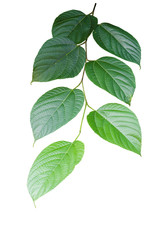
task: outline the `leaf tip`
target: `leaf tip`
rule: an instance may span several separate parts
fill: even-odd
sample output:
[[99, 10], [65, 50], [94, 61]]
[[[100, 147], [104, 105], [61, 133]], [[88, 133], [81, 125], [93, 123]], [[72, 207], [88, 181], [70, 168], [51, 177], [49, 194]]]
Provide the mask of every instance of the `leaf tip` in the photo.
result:
[[126, 102], [129, 106], [130, 108], [131, 104], [132, 97], [131, 97], [128, 102]]
[[137, 151], [136, 153], [141, 157], [142, 157], [141, 150], [142, 149], [138, 150]]
[[36, 205], [34, 199], [33, 202], [34, 206], [36, 209]]
[[33, 78], [30, 83], [31, 86], [34, 81], [33, 80]]
[[34, 140], [33, 144], [33, 148], [36, 142], [36, 140]]

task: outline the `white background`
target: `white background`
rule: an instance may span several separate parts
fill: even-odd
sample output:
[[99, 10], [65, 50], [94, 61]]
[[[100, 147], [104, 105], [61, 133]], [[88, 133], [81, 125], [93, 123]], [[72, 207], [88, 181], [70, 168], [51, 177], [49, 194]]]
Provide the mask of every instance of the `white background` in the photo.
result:
[[[72, 9], [76, 9], [89, 13], [93, 9], [94, 1], [60, 1], [48, 0], [8, 1], [1, 1], [0, 12], [1, 35], [0, 54], [1, 67], [0, 74], [0, 114], [1, 155], [0, 170], [0, 212], [1, 224], [0, 239], [7, 240], [13, 239], [20, 240], [40, 240], [44, 239], [69, 240], [122, 240], [160, 240], [160, 234], [160, 135], [160, 29], [159, 25], [160, 20], [158, 0], [146, 1], [135, 0], [131, 1], [126, 0], [98, 1], [95, 13], [100, 22], [108, 22], [123, 28], [137, 38], [142, 48], [142, 69], [133, 63], [128, 63], [135, 73], [137, 83], [137, 87], [132, 101], [131, 108], [136, 114], [140, 122], [143, 135], [142, 157], [104, 141], [91, 130], [85, 119], [82, 134], [79, 139], [85, 143], [85, 154], [83, 159], [68, 178], [51, 192], [45, 195], [36, 202], [37, 208], [35, 209], [26, 187], [28, 172], [35, 158], [41, 150], [51, 143], [60, 140], [73, 141], [78, 132], [82, 112], [68, 124], [54, 133], [40, 140], [32, 148], [33, 138], [29, 118], [31, 108], [35, 101], [45, 92], [58, 86], [75, 87], [81, 79], [81, 72], [76, 78], [53, 81], [49, 83], [34, 83], [30, 85], [34, 58], [42, 44], [51, 37], [51, 29], [53, 21], [60, 13]], [[88, 99], [90, 105], [96, 108], [109, 102], [121, 103], [119, 100], [92, 84], [86, 77], [84, 82]], [[95, 59], [102, 56], [111, 55], [98, 47], [91, 36], [88, 42], [88, 59]]]

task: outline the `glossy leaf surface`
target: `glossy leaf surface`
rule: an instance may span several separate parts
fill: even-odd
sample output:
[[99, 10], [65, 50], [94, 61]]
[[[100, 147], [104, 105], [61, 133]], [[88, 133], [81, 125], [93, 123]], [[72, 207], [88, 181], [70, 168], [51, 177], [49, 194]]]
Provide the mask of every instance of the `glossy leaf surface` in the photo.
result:
[[91, 32], [95, 27], [97, 22], [96, 18], [93, 16], [87, 15], [80, 11], [74, 10], [70, 10], [59, 15], [55, 20], [52, 27], [52, 33], [53, 37], [66, 37], [70, 39], [74, 42], [76, 43], [80, 43], [87, 39]]
[[109, 52], [123, 59], [136, 63], [140, 66], [141, 54], [141, 50], [140, 46], [138, 42], [132, 35], [120, 28], [116, 26], [112, 25], [108, 23], [101, 23], [103, 24], [97, 25], [97, 26], [93, 33], [93, 36], [98, 45]]
[[129, 67], [121, 61], [117, 59], [110, 57], [103, 57], [95, 61], [91, 61], [87, 63], [85, 68], [88, 78], [96, 85], [105, 90], [119, 99], [123, 101], [128, 104], [130, 104], [131, 99], [133, 95], [135, 88], [135, 78], [133, 73], [130, 67]]
[[45, 82], [57, 79], [71, 78], [74, 77], [79, 74], [85, 62], [85, 52], [83, 48], [79, 46], [77, 46], [74, 42], [67, 38], [61, 38], [57, 37], [49, 40], [45, 42], [39, 51], [37, 56], [36, 56], [33, 68], [32, 82]]
[[30, 117], [32, 129], [35, 140], [39, 139], [53, 132], [64, 125], [76, 116], [82, 108], [84, 100], [84, 96], [82, 91], [78, 89], [71, 89], [63, 87], [58, 87], [47, 92], [39, 98], [35, 104], [34, 105], [31, 112], [31, 117]]
[[114, 103], [110, 103], [101, 107], [96, 111], [91, 111], [87, 117], [88, 122], [90, 126], [93, 130], [96, 133], [101, 137], [106, 140], [121, 147], [141, 155], [141, 131], [139, 123], [137, 118], [135, 114], [130, 110], [126, 107], [122, 105]]
[[28, 180], [28, 189], [31, 196], [33, 200], [36, 200], [54, 188], [62, 181], [73, 171], [75, 167], [81, 160], [83, 156], [84, 152], [84, 145], [82, 142], [78, 141], [72, 142], [74, 143], [64, 141], [60, 141], [52, 144], [45, 148], [38, 156], [34, 162], [29, 173]]

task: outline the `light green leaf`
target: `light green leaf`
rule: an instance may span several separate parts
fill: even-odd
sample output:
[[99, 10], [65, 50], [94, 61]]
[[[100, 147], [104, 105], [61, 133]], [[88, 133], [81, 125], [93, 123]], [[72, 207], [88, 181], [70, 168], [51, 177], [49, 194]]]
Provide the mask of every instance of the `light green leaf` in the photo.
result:
[[31, 124], [35, 140], [39, 139], [53, 132], [67, 123], [77, 115], [81, 109], [83, 105], [84, 101], [84, 96], [82, 91], [78, 89], [72, 89], [74, 90], [64, 87], [58, 87], [47, 92], [39, 98], [32, 108], [30, 120], [31, 120]]
[[106, 140], [121, 147], [141, 155], [141, 131], [139, 123], [137, 118], [135, 114], [130, 110], [126, 107], [122, 105], [114, 103], [110, 103], [101, 107], [96, 111], [91, 111], [87, 117], [88, 122], [93, 131], [101, 137]]
[[74, 77], [79, 74], [85, 62], [86, 55], [84, 49], [81, 47], [76, 45], [74, 42], [67, 38], [61, 38], [57, 37], [49, 40], [45, 42], [39, 51], [37, 56], [36, 56], [33, 68], [32, 82], [45, 82], [57, 79], [71, 78]]
[[74, 10], [70, 10], [59, 15], [55, 20], [52, 27], [52, 33], [53, 37], [66, 37], [70, 39], [74, 42], [76, 43], [80, 43], [87, 39], [91, 32], [95, 27], [96, 26], [95, 22], [97, 22], [95, 17], [88, 15], [87, 15], [80, 11]]
[[84, 145], [82, 142], [78, 141], [74, 141], [73, 143], [64, 141], [60, 141], [52, 144], [45, 148], [38, 156], [34, 162], [29, 173], [27, 187], [28, 185], [28, 189], [31, 196], [34, 201], [41, 197], [43, 195], [50, 191], [54, 188], [61, 182], [73, 171], [75, 167], [81, 160], [83, 156], [84, 152]]
[[111, 57], [103, 57], [95, 61], [91, 61], [87, 63], [85, 68], [88, 78], [96, 85], [105, 90], [114, 96], [123, 101], [126, 103], [130, 104], [132, 96], [133, 96], [135, 88], [135, 78], [133, 73], [130, 67], [129, 67], [125, 64], [119, 60]]
[[140, 46], [138, 42], [132, 35], [120, 28], [116, 26], [112, 25], [108, 23], [101, 23], [103, 24], [97, 25], [97, 26], [93, 33], [93, 36], [98, 45], [109, 52], [123, 59], [136, 63], [140, 66], [141, 54], [141, 50]]

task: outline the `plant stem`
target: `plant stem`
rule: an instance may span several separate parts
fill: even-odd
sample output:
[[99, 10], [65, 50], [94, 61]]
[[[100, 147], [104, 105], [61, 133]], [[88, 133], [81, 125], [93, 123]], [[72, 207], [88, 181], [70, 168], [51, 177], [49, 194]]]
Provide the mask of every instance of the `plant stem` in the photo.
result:
[[[85, 72], [85, 64], [84, 66], [81, 80], [78, 85], [73, 89], [75, 89], [81, 85], [82, 84]], [[85, 61], [85, 63], [86, 63], [86, 62]]]
[[94, 13], [97, 3], [96, 4], [95, 2], [92, 12], [89, 14], [94, 15]]
[[79, 83], [74, 89], [75, 89], [81, 85], [83, 81], [85, 72], [85, 65], [87, 61], [87, 40], [86, 40], [81, 44], [85, 44], [85, 49], [86, 57], [83, 70], [81, 81]]
[[[84, 96], [85, 101], [85, 105], [81, 121], [79, 132], [77, 136], [74, 141], [76, 141], [80, 135], [82, 130], [82, 127], [83, 123], [86, 110], [87, 106], [88, 107], [94, 111], [95, 111], [88, 103], [85, 92], [83, 80], [84, 80], [85, 68], [86, 62], [88, 61], [87, 50], [87, 41], [88, 39], [85, 40], [85, 41], [78, 45], [81, 45], [85, 44], [85, 47], [86, 57], [84, 66], [81, 80], [78, 85], [73, 89], [75, 89], [81, 85], [82, 83], [82, 88]], [[89, 14], [94, 15], [94, 13], [97, 3], [95, 3], [92, 11], [92, 12]]]
[[84, 95], [85, 101], [87, 106], [94, 111], [94, 110], [88, 103], [85, 92], [83, 80], [82, 83], [82, 87]]
[[[94, 110], [88, 103], [85, 92], [84, 85], [83, 81], [85, 72], [85, 65], [83, 70], [82, 77], [82, 78], [80, 82], [74, 89], [78, 87], [78, 86], [82, 84], [82, 88], [84, 96], [85, 101], [85, 105], [81, 121], [79, 132], [75, 140], [73, 141], [76, 141], [80, 135], [81, 133], [83, 123], [86, 110], [87, 106], [88, 107], [94, 111]], [[87, 40], [85, 44], [85, 49], [87, 50]], [[85, 63], [86, 65], [87, 57], [87, 51], [86, 52], [86, 59]]]
[[87, 42], [88, 38], [85, 43], [85, 47], [86, 57], [86, 61], [85, 64], [88, 60], [87, 49]]
[[76, 141], [80, 135], [81, 133], [83, 122], [86, 110], [87, 104], [85, 101], [85, 105], [82, 117], [80, 127], [79, 132], [75, 140], [73, 141]]

